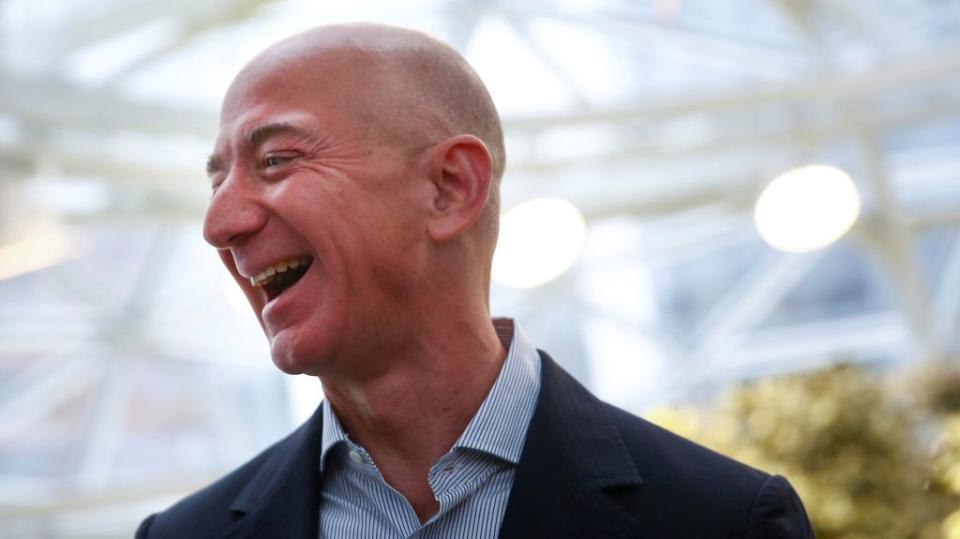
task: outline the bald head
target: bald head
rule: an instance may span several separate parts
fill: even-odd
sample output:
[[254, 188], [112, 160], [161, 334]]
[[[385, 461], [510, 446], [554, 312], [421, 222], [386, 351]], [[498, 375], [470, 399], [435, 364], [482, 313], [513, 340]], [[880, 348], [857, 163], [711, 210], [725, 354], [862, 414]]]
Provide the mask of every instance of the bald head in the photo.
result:
[[236, 77], [228, 90], [221, 113], [221, 123], [232, 117], [232, 110], [253, 109], [264, 85], [274, 94], [286, 92], [292, 95], [323, 94], [326, 108], [331, 105], [344, 114], [366, 140], [417, 152], [457, 135], [470, 134], [482, 141], [490, 155], [492, 176], [485, 206], [475, 230], [491, 258], [498, 234], [500, 199], [499, 188], [505, 165], [505, 149], [500, 119], [490, 95], [477, 74], [460, 54], [451, 47], [418, 31], [378, 24], [359, 23], [317, 27], [280, 41], [262, 52], [249, 62]]
[[383, 25], [363, 23], [325, 26], [312, 29], [286, 39], [272, 46], [253, 59], [236, 78], [224, 103], [230, 102], [231, 93], [252, 79], [261, 78], [267, 73], [287, 72], [295, 76], [301, 86], [328, 86], [335, 81], [344, 91], [342, 100], [358, 113], [368, 135], [379, 140], [421, 148], [458, 134], [471, 134], [483, 141], [492, 156], [494, 184], [502, 177], [505, 161], [502, 127], [494, 104], [482, 81], [461, 55], [451, 47], [421, 32]]

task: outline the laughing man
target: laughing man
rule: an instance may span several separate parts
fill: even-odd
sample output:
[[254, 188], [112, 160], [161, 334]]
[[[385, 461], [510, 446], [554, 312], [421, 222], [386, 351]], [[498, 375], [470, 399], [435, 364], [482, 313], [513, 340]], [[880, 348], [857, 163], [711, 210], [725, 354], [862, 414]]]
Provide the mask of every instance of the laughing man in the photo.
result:
[[481, 80], [451, 47], [411, 30], [365, 24], [322, 27], [291, 37], [267, 49], [245, 66], [230, 86], [221, 108], [219, 136], [207, 165], [213, 192], [203, 231], [245, 293], [269, 341], [273, 361], [284, 373], [317, 376], [327, 399], [304, 425], [229, 475], [143, 522], [136, 536], [147, 538], [488, 538], [639, 537], [662, 538], [776, 538], [813, 537], [801, 503], [787, 481], [720, 456], [598, 400], [533, 345], [511, 319], [490, 319], [488, 300], [491, 262], [498, 234], [499, 186], [506, 160], [499, 116]]

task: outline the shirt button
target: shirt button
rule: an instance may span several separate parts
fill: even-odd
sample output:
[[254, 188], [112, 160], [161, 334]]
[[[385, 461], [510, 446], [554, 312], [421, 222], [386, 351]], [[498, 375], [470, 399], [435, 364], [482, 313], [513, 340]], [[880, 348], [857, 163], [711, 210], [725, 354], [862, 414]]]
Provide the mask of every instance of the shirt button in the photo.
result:
[[349, 455], [350, 459], [355, 463], [359, 465], [364, 463], [364, 457], [358, 452], [354, 450], [350, 450]]

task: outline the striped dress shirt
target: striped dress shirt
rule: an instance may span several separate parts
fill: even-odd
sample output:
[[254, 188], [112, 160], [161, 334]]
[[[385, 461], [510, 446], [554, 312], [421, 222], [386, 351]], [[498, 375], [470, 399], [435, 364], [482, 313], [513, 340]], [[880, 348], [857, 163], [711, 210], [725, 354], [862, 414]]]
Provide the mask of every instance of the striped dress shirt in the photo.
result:
[[321, 539], [361, 538], [365, 539], [408, 538], [496, 538], [504, 516], [517, 465], [519, 461], [540, 388], [540, 356], [512, 319], [493, 319], [500, 341], [508, 352], [499, 374], [485, 399], [454, 446], [432, 466], [428, 475], [428, 481], [439, 504], [439, 511], [422, 525], [409, 502], [386, 482], [371, 457], [364, 448], [350, 440], [329, 404], [323, 401], [322, 451], [320, 458], [322, 477], [319, 534]]

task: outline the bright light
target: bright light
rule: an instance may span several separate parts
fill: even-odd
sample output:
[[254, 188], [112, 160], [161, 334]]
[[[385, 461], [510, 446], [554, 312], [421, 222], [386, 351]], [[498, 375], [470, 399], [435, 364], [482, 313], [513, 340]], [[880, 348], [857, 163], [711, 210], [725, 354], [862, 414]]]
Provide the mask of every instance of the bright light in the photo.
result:
[[560, 276], [571, 267], [578, 257], [584, 242], [586, 231], [585, 220], [576, 207], [566, 201], [555, 199], [537, 199], [516, 206], [505, 213], [501, 219], [499, 240], [493, 261], [492, 277], [498, 283], [504, 286], [516, 288], [529, 288], [542, 285]]
[[774, 248], [788, 252], [808, 252], [828, 246], [839, 239], [850, 230], [860, 212], [860, 197], [856, 186], [850, 177], [843, 171], [827, 165], [811, 165], [789, 171], [774, 179], [766, 188], [757, 200], [754, 216], [756, 227], [761, 237]]
[[222, 283], [223, 287], [223, 291], [226, 297], [228, 304], [237, 312], [243, 315], [248, 315], [253, 313], [251, 306], [243, 292], [232, 276], [228, 274], [225, 275]]
[[287, 402], [290, 415], [294, 423], [298, 425], [310, 418], [324, 397], [321, 383], [317, 377], [306, 375], [284, 376], [287, 388]]
[[11, 278], [58, 264], [66, 258], [70, 251], [70, 245], [62, 230], [53, 223], [41, 223], [33, 227], [31, 236], [23, 240], [0, 246], [0, 280]]

